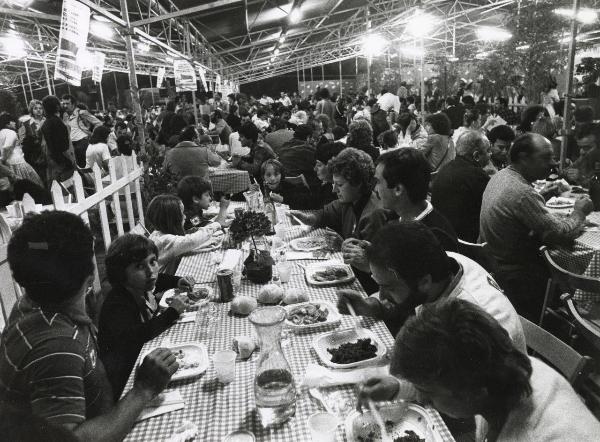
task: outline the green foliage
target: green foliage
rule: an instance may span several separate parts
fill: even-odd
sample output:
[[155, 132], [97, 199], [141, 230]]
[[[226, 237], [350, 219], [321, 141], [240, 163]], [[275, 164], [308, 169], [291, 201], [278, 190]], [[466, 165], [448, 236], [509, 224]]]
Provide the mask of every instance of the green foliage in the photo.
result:
[[254, 242], [255, 237], [268, 235], [271, 231], [271, 222], [265, 214], [261, 212], [245, 211], [241, 217], [234, 219], [230, 227], [229, 232], [232, 239], [236, 242], [241, 242], [251, 237]]
[[157, 145], [148, 144], [146, 147], [147, 156], [141, 159], [146, 165], [143, 176], [143, 185], [142, 192], [145, 203], [148, 204], [155, 196], [163, 194], [177, 194], [177, 185], [180, 177], [169, 170], [163, 170], [164, 157], [164, 153]]

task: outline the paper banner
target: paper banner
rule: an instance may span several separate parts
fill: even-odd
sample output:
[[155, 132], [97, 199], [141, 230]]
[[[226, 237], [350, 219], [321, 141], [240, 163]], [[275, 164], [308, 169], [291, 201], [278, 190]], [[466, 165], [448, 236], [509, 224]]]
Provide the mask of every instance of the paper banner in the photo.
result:
[[94, 82], [101, 82], [105, 63], [105, 54], [101, 52], [95, 52], [93, 58], [93, 73], [92, 78]]
[[196, 74], [193, 67], [188, 61], [184, 60], [174, 60], [174, 71], [176, 90], [177, 92], [190, 91], [197, 91], [197, 86]]
[[200, 76], [203, 87], [205, 92], [208, 92], [208, 87], [204, 68], [200, 67], [198, 67], [198, 71]]
[[165, 75], [166, 71], [164, 67], [159, 67], [158, 69], [157, 78], [157, 82], [156, 87], [159, 88], [161, 87], [164, 80]]
[[221, 92], [221, 76], [218, 74], [216, 74], [215, 87], [215, 91], [220, 92]]
[[90, 9], [76, 0], [64, 0], [62, 10], [61, 23], [55, 69], [54, 79], [64, 80], [75, 86], [80, 86], [81, 82], [82, 67], [77, 61], [77, 51], [85, 49], [89, 30], [90, 13]]

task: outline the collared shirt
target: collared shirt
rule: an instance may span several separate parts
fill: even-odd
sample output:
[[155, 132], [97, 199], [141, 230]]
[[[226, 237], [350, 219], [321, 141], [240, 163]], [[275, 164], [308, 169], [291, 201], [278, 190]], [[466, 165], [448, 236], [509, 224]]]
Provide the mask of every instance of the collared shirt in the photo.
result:
[[25, 294], [14, 306], [0, 343], [0, 403], [5, 402], [18, 409], [45, 419], [54, 424], [77, 424], [106, 412], [112, 406], [112, 396], [106, 380], [104, 368], [97, 355], [96, 330], [88, 316], [83, 312], [72, 310], [66, 311], [45, 311]]
[[384, 93], [377, 101], [381, 109], [387, 112], [393, 110], [398, 114], [400, 110], [400, 102], [399, 97], [389, 92]]
[[90, 136], [90, 131], [86, 124], [92, 124], [96, 126], [101, 124], [101, 122], [87, 111], [83, 111], [77, 107], [71, 115], [65, 112], [64, 120], [66, 125], [70, 127], [70, 136], [72, 142], [76, 142], [88, 137]]
[[536, 265], [544, 266], [538, 254], [539, 249], [549, 235], [560, 236], [566, 240], [576, 238], [582, 222], [572, 217], [559, 217], [549, 213], [545, 206], [545, 200], [522, 175], [511, 165], [492, 176], [483, 194], [480, 218], [480, 239], [488, 244], [489, 250], [504, 271], [526, 271]]

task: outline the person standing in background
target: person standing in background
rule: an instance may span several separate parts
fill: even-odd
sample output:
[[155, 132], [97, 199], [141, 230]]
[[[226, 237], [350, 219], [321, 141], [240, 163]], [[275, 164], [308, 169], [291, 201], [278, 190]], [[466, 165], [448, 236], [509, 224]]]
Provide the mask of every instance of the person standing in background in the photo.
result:
[[102, 125], [102, 122], [92, 115], [88, 110], [82, 109], [78, 106], [77, 100], [72, 96], [67, 94], [62, 96], [62, 108], [65, 112], [63, 116], [64, 122], [69, 128], [70, 134], [70, 138], [74, 148], [76, 163], [79, 167], [84, 168], [86, 163], [86, 151], [89, 144], [89, 138], [95, 126]]

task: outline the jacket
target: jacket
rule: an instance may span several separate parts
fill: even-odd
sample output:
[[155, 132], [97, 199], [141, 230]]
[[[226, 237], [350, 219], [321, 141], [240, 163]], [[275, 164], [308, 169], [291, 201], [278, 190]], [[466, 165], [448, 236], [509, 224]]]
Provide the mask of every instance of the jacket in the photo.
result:
[[337, 232], [345, 239], [352, 237], [361, 239], [371, 237], [374, 232], [373, 227], [370, 222], [372, 212], [381, 208], [381, 200], [372, 192], [354, 204], [346, 203], [341, 203], [338, 199], [328, 204], [316, 213], [317, 217], [316, 227], [329, 227]]
[[181, 177], [192, 175], [201, 177], [204, 179], [209, 179], [208, 166], [217, 167], [221, 162], [221, 158], [215, 153], [211, 151], [205, 146], [199, 146], [193, 142], [189, 141], [184, 141], [179, 143], [173, 148], [169, 149], [165, 155], [164, 168]]

